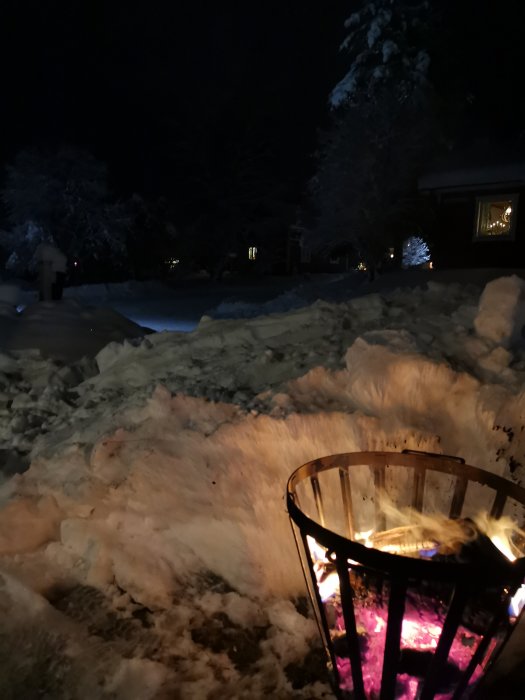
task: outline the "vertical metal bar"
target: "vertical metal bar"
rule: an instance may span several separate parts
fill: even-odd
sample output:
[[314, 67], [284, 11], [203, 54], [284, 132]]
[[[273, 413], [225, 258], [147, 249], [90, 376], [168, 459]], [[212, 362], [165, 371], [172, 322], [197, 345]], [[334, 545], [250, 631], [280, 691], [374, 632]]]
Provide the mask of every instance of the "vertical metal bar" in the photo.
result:
[[502, 491], [497, 491], [491, 510], [490, 514], [492, 518], [499, 519], [503, 512], [507, 498], [506, 494]]
[[487, 651], [492, 640], [502, 622], [506, 617], [509, 604], [509, 596], [505, 596], [503, 602], [497, 609], [492, 621], [472, 657], [455, 690], [451, 700], [459, 700], [461, 697], [476, 667], [482, 660]]
[[320, 522], [323, 527], [325, 526], [325, 522], [324, 509], [321, 491], [320, 485], [317, 476], [312, 476], [311, 481], [312, 489], [317, 510], [318, 515]]
[[395, 696], [397, 673], [400, 655], [400, 642], [405, 605], [406, 589], [406, 583], [401, 583], [392, 581], [391, 585], [388, 609], [388, 621], [386, 633], [381, 685], [380, 700], [393, 700]]
[[345, 626], [346, 637], [349, 653], [353, 683], [353, 696], [355, 700], [366, 700], [363, 679], [360, 650], [353, 603], [353, 593], [350, 581], [347, 561], [343, 554], [336, 550], [336, 564], [340, 585], [341, 601]]
[[386, 529], [386, 521], [384, 513], [380, 507], [380, 501], [385, 492], [385, 466], [379, 466], [374, 469], [375, 500], [375, 509], [376, 531], [380, 532]]
[[414, 468], [414, 475], [412, 493], [412, 508], [421, 513], [422, 512], [424, 491], [426, 475], [426, 469], [422, 469]]
[[355, 532], [354, 525], [354, 519], [351, 488], [349, 475], [347, 469], [339, 468], [341, 490], [346, 524], [346, 533], [348, 538], [353, 540]]
[[456, 482], [451, 504], [449, 515], [450, 519], [454, 519], [460, 517], [463, 506], [467, 488], [468, 480], [464, 477], [457, 476]]
[[452, 643], [457, 632], [468, 596], [466, 588], [457, 586], [453, 593], [450, 605], [443, 627], [437, 647], [431, 663], [420, 695], [418, 700], [432, 700], [437, 690], [440, 677], [442, 677], [444, 669]]
[[[299, 545], [293, 523], [291, 520], [292, 529], [300, 559], [306, 584], [311, 597], [317, 624], [324, 643], [325, 651], [329, 659], [338, 687], [339, 692], [341, 681], [337, 665], [329, 628], [325, 612], [325, 607], [320, 595], [318, 587], [316, 583], [316, 577], [310, 552], [307, 540], [307, 535], [300, 531], [304, 554], [302, 555]], [[309, 574], [309, 578], [303, 564], [304, 558], [306, 558]]]

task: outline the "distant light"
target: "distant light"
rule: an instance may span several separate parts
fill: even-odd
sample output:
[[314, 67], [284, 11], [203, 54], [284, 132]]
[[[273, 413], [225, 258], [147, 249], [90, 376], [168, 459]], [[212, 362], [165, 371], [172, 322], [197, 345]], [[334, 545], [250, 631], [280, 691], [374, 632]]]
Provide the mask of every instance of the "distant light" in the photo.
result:
[[366, 264], [363, 262], [359, 262], [357, 268], [357, 270], [362, 271], [366, 271], [367, 269]]
[[180, 259], [172, 258], [170, 258], [166, 260], [165, 263], [169, 268], [169, 269], [173, 269], [180, 263]]
[[390, 253], [390, 258], [393, 259], [394, 257], [394, 253]]
[[23, 312], [25, 308], [26, 308], [24, 304], [21, 304], [16, 306], [16, 312], [19, 314]]
[[431, 260], [429, 263], [429, 269], [433, 269], [433, 263]]
[[77, 267], [78, 266], [78, 262], [76, 261], [75, 260], [73, 264], [75, 266], [73, 267]]
[[257, 255], [257, 247], [253, 246], [250, 246], [248, 250], [248, 256], [249, 260], [255, 260]]

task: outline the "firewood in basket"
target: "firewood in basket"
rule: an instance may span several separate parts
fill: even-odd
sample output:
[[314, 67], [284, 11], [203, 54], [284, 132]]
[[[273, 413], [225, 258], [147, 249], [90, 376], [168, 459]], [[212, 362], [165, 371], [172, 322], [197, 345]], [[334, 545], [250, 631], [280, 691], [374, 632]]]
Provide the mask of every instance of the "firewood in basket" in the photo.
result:
[[406, 526], [402, 526], [370, 535], [367, 542], [374, 548], [386, 552], [408, 556], [418, 556], [421, 551], [437, 549], [437, 544], [434, 540], [428, 539], [424, 540], [417, 535], [420, 533], [414, 533], [413, 528]]
[[375, 533], [368, 536], [367, 543], [378, 550], [406, 556], [418, 557], [426, 552], [436, 551], [436, 553], [443, 555], [453, 555], [458, 554], [466, 543], [476, 540], [479, 536], [479, 530], [469, 518], [453, 520], [437, 516], [433, 521], [430, 517], [425, 524], [406, 525]]

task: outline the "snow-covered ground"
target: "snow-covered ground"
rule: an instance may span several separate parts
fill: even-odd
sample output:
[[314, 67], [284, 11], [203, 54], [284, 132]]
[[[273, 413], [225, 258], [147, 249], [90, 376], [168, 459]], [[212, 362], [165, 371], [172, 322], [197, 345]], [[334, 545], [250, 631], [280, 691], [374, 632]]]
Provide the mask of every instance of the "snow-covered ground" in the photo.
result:
[[[336, 302], [318, 301], [291, 311], [242, 319], [202, 319], [194, 331], [145, 334], [120, 324], [117, 337], [90, 359], [44, 359], [36, 350], [10, 349], [0, 353], [0, 556], [0, 698], [167, 699], [331, 698], [315, 625], [304, 609], [305, 588], [284, 504], [285, 481], [296, 467], [321, 455], [360, 450], [411, 448], [464, 456], [466, 461], [521, 483], [525, 472], [525, 347], [522, 339], [524, 280], [507, 276], [483, 289], [473, 284], [431, 282], [421, 287], [391, 289]], [[64, 345], [75, 338], [61, 334], [85, 308], [76, 300], [61, 305], [55, 328], [53, 304], [29, 307]], [[507, 657], [505, 672], [522, 656], [521, 640]]]

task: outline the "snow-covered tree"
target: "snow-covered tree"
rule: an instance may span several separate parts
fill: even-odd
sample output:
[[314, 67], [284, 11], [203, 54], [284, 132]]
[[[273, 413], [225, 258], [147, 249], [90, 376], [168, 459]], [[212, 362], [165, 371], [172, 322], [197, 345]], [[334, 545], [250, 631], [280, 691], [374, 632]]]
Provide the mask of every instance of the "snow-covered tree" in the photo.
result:
[[399, 101], [405, 100], [416, 88], [426, 85], [430, 58], [424, 46], [431, 16], [430, 2], [426, 0], [367, 0], [360, 3], [345, 23], [347, 34], [339, 49], [350, 57], [351, 67], [331, 93], [330, 100], [333, 107], [338, 107], [344, 104], [354, 104], [374, 98], [386, 84], [395, 84]]
[[99, 265], [106, 269], [127, 266], [126, 232], [130, 225], [129, 212], [124, 204], [110, 201], [108, 189], [106, 166], [87, 152], [71, 148], [63, 148], [56, 152], [48, 153], [31, 149], [20, 151], [12, 165], [8, 166], [2, 197], [8, 212], [8, 220], [12, 227], [8, 236], [4, 236], [3, 247], [10, 246], [9, 259], [19, 272], [24, 266], [27, 272], [31, 270], [31, 259], [27, 248], [43, 240], [52, 240], [69, 258], [81, 261], [85, 268], [93, 268]]
[[404, 268], [414, 267], [422, 265], [430, 261], [430, 251], [426, 242], [420, 236], [411, 236], [403, 242], [402, 255], [402, 264]]
[[317, 224], [308, 237], [307, 243], [312, 249], [328, 250], [341, 243], [351, 243], [359, 257], [371, 269], [378, 265], [388, 248], [397, 244], [407, 225], [414, 225], [417, 214], [417, 167], [425, 158], [434, 127], [425, 98], [413, 95], [411, 100], [399, 102], [394, 91], [385, 88], [379, 101], [365, 102], [333, 115], [331, 126], [322, 136], [317, 173], [311, 183], [312, 200], [317, 212]]
[[426, 79], [429, 58], [424, 46], [425, 33], [430, 29], [427, 19], [428, 3], [403, 0], [378, 0], [374, 2], [363, 2], [347, 22], [348, 34], [342, 46], [352, 60], [351, 69], [331, 94], [332, 117], [330, 127], [322, 134], [318, 158], [318, 171], [311, 184], [311, 191], [318, 216], [317, 223], [307, 242], [314, 249], [327, 249], [341, 243], [350, 243], [372, 271], [381, 260], [387, 247], [397, 244], [406, 224], [414, 224], [418, 169], [428, 158], [439, 136], [435, 116], [436, 110], [432, 90]]
[[40, 243], [51, 242], [50, 238], [43, 229], [32, 221], [29, 220], [23, 224], [16, 225], [10, 232], [2, 231], [0, 234], [0, 242], [4, 252], [5, 264], [5, 268], [8, 273], [18, 277], [23, 276], [28, 273], [33, 274], [37, 272], [37, 263], [35, 255], [36, 249]]

